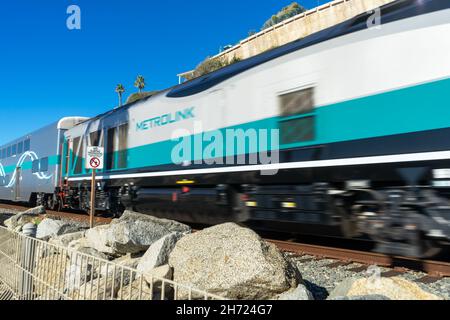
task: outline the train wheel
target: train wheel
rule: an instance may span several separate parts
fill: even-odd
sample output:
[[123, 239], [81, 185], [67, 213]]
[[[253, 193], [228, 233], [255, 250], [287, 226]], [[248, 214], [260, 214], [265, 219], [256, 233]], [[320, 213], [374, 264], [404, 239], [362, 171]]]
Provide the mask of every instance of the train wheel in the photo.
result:
[[420, 237], [420, 241], [418, 245], [418, 249], [420, 257], [423, 258], [432, 258], [438, 255], [442, 252], [442, 247], [436, 242], [432, 240], [425, 239], [424, 235], [421, 232]]
[[62, 209], [62, 202], [59, 196], [53, 195], [47, 197], [46, 205], [47, 209], [60, 212]]
[[347, 212], [344, 208], [336, 206], [334, 209], [337, 214], [341, 219], [340, 221], [341, 225], [341, 231], [344, 237], [349, 239], [354, 238], [361, 236], [360, 232], [358, 232], [358, 227], [356, 222], [352, 217], [351, 213]]
[[59, 212], [63, 211], [62, 210], [63, 204], [63, 200], [61, 196], [57, 196], [56, 201], [56, 203], [54, 205], [53, 210]]
[[382, 253], [391, 255], [408, 256], [416, 258], [426, 259], [434, 257], [441, 253], [442, 248], [439, 244], [432, 240], [426, 239], [421, 231], [410, 231], [408, 235], [403, 237], [392, 237], [386, 234], [384, 235], [370, 236], [377, 244], [377, 251]]

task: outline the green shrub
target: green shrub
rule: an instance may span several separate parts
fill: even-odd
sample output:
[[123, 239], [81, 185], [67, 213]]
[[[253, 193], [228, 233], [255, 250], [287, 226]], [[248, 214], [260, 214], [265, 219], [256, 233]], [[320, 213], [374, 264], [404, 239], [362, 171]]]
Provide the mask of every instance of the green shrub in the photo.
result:
[[186, 76], [187, 80], [191, 80], [195, 78], [200, 77], [207, 74], [218, 70], [222, 68], [240, 61], [242, 59], [238, 59], [235, 55], [232, 60], [228, 62], [227, 60], [222, 57], [212, 58], [208, 57], [202, 62], [198, 65], [191, 76]]
[[129, 104], [145, 98], [148, 97], [152, 96], [158, 93], [158, 91], [150, 91], [148, 92], [134, 93], [129, 96], [126, 103]]
[[291, 5], [285, 7], [275, 15], [273, 15], [270, 19], [265, 22], [261, 30], [263, 30], [271, 27], [289, 18], [304, 12], [307, 10], [302, 6], [297, 3], [298, 2], [294, 2], [290, 4]]

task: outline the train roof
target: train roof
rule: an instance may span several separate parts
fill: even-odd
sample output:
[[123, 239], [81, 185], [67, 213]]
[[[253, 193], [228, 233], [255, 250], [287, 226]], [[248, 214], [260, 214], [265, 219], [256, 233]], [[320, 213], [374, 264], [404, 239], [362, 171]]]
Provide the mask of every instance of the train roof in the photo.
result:
[[90, 118], [84, 117], [74, 116], [76, 117], [66, 117], [59, 119], [61, 120], [56, 121], [30, 132], [16, 138], [16, 139], [12, 140], [7, 143], [0, 145], [0, 149], [4, 148], [21, 140], [28, 138], [33, 135], [41, 131], [46, 130], [51, 128], [55, 128], [59, 130], [66, 130], [70, 129], [79, 124], [89, 119]]
[[[125, 110], [139, 103], [144, 102], [156, 96], [160, 96], [164, 95], [169, 98], [179, 98], [191, 96], [211, 88], [237, 75], [270, 61], [308, 47], [368, 28], [367, 20], [373, 15], [373, 11], [364, 13], [344, 22], [306, 37], [252, 57], [235, 63], [218, 70], [178, 85], [172, 87], [153, 95], [123, 106], [123, 107], [108, 111], [91, 119], [93, 121], [111, 114]], [[417, 0], [398, 0], [380, 7], [382, 20], [383, 24], [389, 23], [404, 19], [450, 8], [450, 1], [428, 0], [429, 1]]]

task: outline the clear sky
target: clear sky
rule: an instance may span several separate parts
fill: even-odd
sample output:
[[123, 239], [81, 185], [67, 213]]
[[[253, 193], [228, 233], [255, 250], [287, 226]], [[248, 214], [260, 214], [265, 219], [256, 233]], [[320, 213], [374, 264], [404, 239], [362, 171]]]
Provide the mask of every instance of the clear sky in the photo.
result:
[[[163, 89], [178, 84], [176, 74], [192, 69], [207, 56], [215, 55], [223, 45], [233, 44], [246, 37], [250, 30], [258, 30], [268, 18], [293, 0], [124, 0], [11, 0], [2, 2], [0, 6], [0, 106], [1, 113], [0, 145], [55, 121], [65, 116], [94, 116], [112, 108], [117, 104], [117, 96], [114, 90], [117, 83], [123, 83], [127, 91], [124, 98], [136, 90], [133, 86], [134, 79], [139, 73], [145, 77], [147, 85], [146, 90]], [[68, 5], [77, 4], [81, 9], [81, 30], [69, 30], [66, 26]], [[308, 9], [327, 2], [328, 0], [296, 0]]]

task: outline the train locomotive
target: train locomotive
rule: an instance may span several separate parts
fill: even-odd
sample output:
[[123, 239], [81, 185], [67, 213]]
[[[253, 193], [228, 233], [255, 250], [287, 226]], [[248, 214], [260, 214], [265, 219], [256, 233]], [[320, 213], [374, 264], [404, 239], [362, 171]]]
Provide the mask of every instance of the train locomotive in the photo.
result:
[[[367, 22], [374, 12], [366, 13], [328, 29], [237, 63], [90, 119], [76, 118], [74, 124], [64, 129], [60, 138], [44, 141], [53, 147], [55, 181], [45, 189], [33, 188], [25, 196], [54, 209], [70, 208], [88, 210], [90, 194], [90, 171], [85, 168], [86, 146], [101, 146], [105, 148], [105, 167], [97, 173], [96, 209], [120, 214], [126, 207], [146, 214], [193, 223], [212, 224], [234, 221], [257, 228], [294, 233], [328, 235], [349, 238], [369, 237], [377, 244], [376, 251], [394, 255], [431, 257], [450, 241], [450, 36], [450, 1], [397, 0], [380, 8], [381, 26], [371, 27]], [[7, 200], [29, 200], [23, 197], [10, 199], [19, 181], [22, 188], [26, 183], [37, 185], [38, 172], [31, 171], [31, 175], [9, 182], [4, 175], [0, 193]], [[28, 161], [21, 171], [30, 171], [34, 166]], [[8, 163], [9, 170], [17, 176], [14, 166]]]

